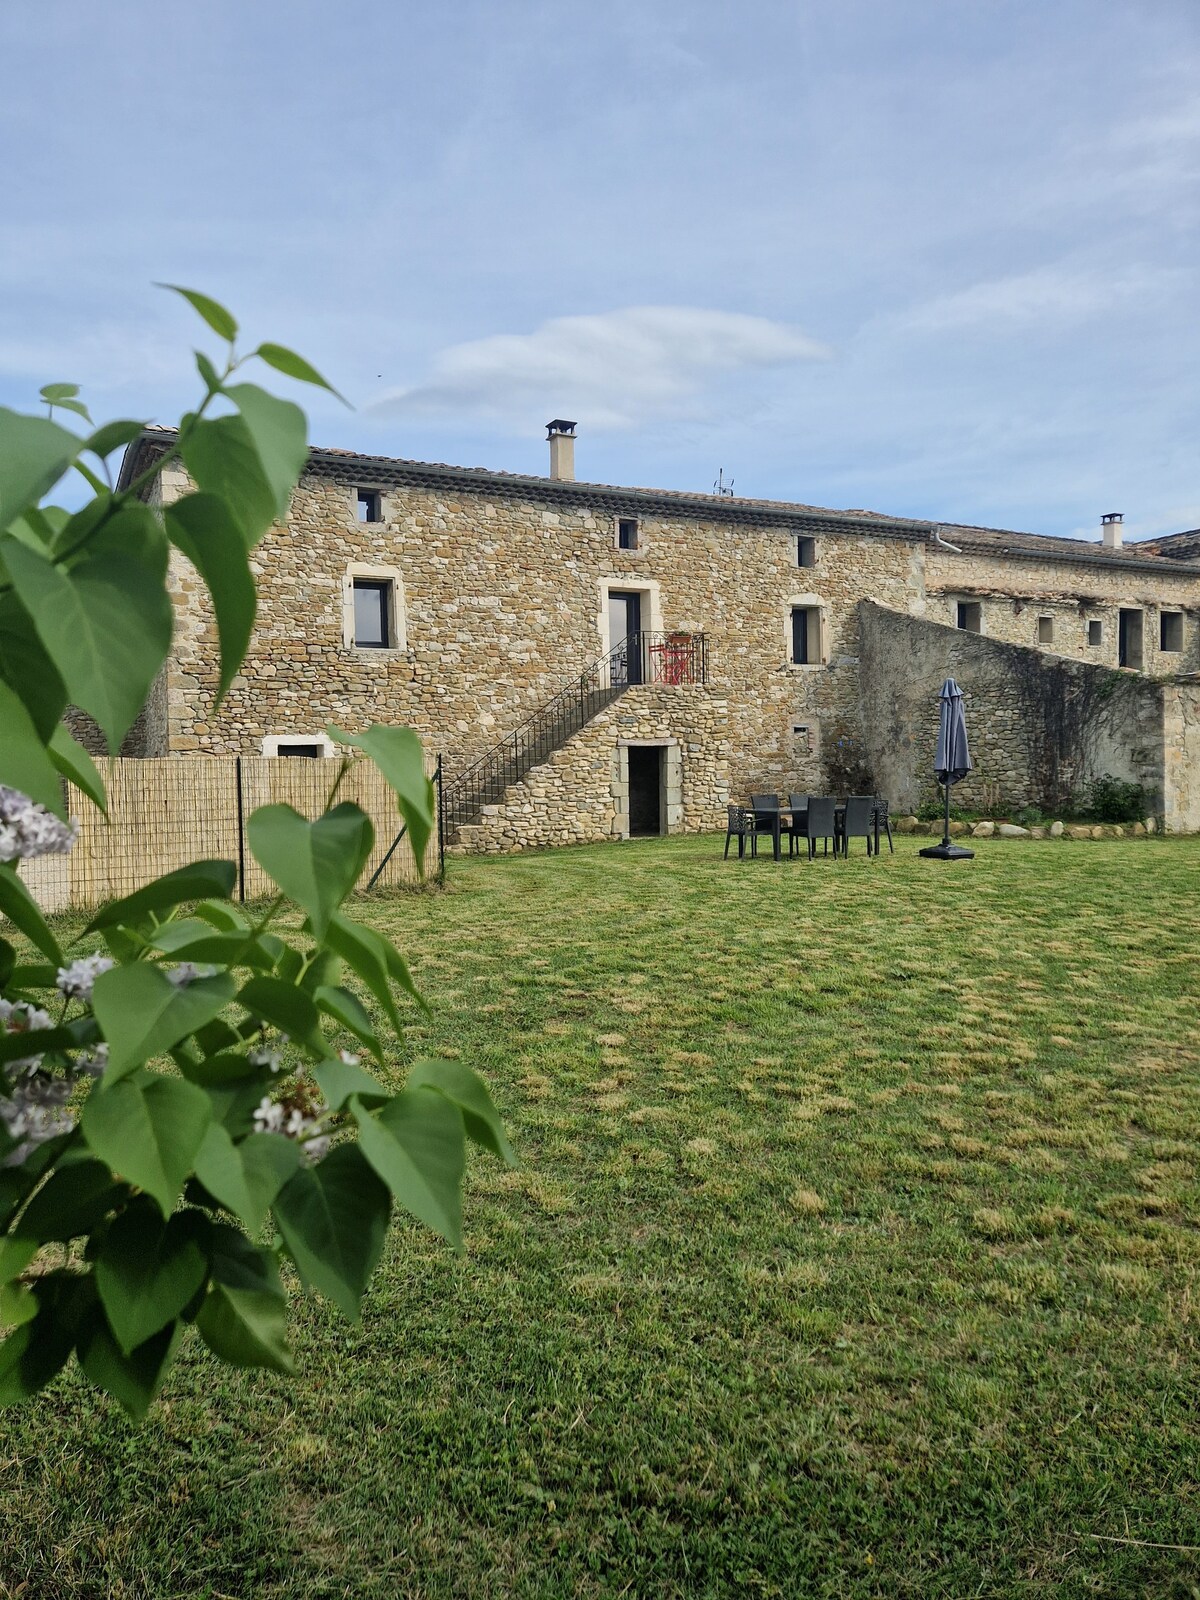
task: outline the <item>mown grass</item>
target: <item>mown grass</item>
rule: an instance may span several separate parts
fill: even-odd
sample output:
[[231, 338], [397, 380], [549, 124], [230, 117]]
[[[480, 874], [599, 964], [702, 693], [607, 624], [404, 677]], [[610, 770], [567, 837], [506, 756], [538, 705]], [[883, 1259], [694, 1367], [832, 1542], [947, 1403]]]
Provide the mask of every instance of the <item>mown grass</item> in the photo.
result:
[[402, 1221], [356, 1330], [311, 1302], [295, 1320], [300, 1379], [223, 1373], [195, 1344], [140, 1431], [69, 1377], [22, 1414], [5, 1413], [0, 1458], [0, 1594], [57, 1597], [746, 1596], [1193, 1596], [1200, 1592], [1196, 1286], [1200, 1118], [1197, 842], [981, 844], [973, 864], [927, 864], [909, 839], [878, 863], [724, 863], [708, 838], [453, 863], [446, 893], [372, 901], [368, 914], [410, 952], [435, 1014], [409, 1038], [412, 1053], [455, 1052], [487, 1075], [524, 1160], [518, 1172], [472, 1158], [465, 1259]]

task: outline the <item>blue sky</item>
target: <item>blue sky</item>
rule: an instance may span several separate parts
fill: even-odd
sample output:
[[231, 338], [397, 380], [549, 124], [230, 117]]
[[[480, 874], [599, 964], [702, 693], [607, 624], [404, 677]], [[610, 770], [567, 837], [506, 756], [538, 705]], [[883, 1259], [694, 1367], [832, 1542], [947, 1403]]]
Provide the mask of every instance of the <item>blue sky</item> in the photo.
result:
[[9, 0], [0, 12], [3, 249], [0, 253], [0, 402], [27, 405], [43, 381], [80, 381], [96, 413], [172, 420], [193, 396], [191, 313], [151, 284], [182, 281], [227, 302], [252, 342], [270, 338], [301, 350], [355, 403], [353, 412], [308, 395], [314, 443], [542, 474], [548, 417], [577, 418], [580, 478], [707, 491], [721, 468], [748, 495], [1089, 536], [1103, 511], [1122, 510], [1132, 537], [1200, 525], [1200, 283], [1200, 7], [1192, 0], [825, 0], [795, 2], [458, 0], [454, 7], [360, 0], [154, 0]]

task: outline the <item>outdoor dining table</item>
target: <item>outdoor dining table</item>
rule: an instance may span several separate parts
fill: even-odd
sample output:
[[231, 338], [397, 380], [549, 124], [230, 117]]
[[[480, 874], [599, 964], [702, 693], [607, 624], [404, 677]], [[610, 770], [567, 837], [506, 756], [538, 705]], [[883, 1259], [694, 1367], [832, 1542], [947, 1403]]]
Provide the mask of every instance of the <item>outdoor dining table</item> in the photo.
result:
[[[792, 808], [788, 806], [781, 806], [773, 812], [773, 824], [772, 831], [774, 860], [781, 860], [782, 819], [786, 816], [794, 821], [807, 816], [807, 808]], [[878, 857], [880, 845], [880, 820], [881, 806], [875, 805], [872, 810], [873, 820], [873, 841], [874, 853]], [[846, 802], [840, 802], [835, 805], [835, 826], [840, 828], [844, 825], [846, 810]], [[764, 814], [758, 811], [755, 816]]]

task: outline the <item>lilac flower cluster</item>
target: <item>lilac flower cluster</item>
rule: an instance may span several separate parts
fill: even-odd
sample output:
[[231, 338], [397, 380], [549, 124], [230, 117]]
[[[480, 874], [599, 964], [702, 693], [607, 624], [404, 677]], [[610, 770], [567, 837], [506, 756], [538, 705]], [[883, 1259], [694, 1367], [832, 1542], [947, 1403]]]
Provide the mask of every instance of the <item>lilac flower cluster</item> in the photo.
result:
[[[13, 1002], [0, 998], [0, 1033], [11, 1034], [26, 1034], [53, 1027], [52, 1019], [47, 1012], [27, 1002]], [[41, 1065], [42, 1054], [36, 1054], [10, 1061], [7, 1067], [18, 1072], [35, 1070]]]
[[66, 998], [90, 1003], [95, 980], [100, 974], [112, 968], [115, 962], [107, 956], [95, 954], [77, 960], [57, 970], [56, 985]]
[[319, 1123], [319, 1116], [308, 1116], [297, 1106], [290, 1106], [273, 1101], [269, 1096], [264, 1096], [254, 1113], [254, 1130], [258, 1132], [277, 1133], [301, 1143], [306, 1158], [311, 1164], [321, 1159], [329, 1148], [330, 1139], [328, 1135], [312, 1136]]
[[29, 859], [48, 854], [63, 854], [70, 851], [78, 832], [77, 818], [65, 824], [45, 808], [17, 790], [0, 784], [0, 862]]

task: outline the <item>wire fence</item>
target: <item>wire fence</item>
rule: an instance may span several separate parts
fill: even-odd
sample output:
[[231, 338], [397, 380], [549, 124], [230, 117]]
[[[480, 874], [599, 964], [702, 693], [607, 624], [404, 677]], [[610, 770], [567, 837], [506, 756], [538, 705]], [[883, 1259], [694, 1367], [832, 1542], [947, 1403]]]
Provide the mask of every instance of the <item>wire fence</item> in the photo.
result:
[[[237, 898], [249, 901], [272, 893], [272, 884], [249, 850], [245, 827], [254, 810], [263, 805], [285, 802], [312, 820], [323, 811], [338, 768], [337, 761], [321, 759], [199, 756], [156, 759], [118, 758], [102, 765], [110, 812], [107, 818], [73, 785], [67, 784], [68, 813], [79, 821], [79, 835], [69, 855], [41, 857], [21, 864], [21, 877], [46, 911], [84, 910], [129, 893], [165, 873], [199, 859], [226, 859], [238, 864]], [[403, 833], [395, 796], [372, 761], [355, 758], [341, 783], [337, 799], [356, 802], [374, 822], [375, 842], [358, 887], [414, 887], [422, 881], [408, 835]], [[438, 787], [437, 828], [426, 851], [425, 878], [442, 877], [441, 761], [426, 753], [426, 771]]]

